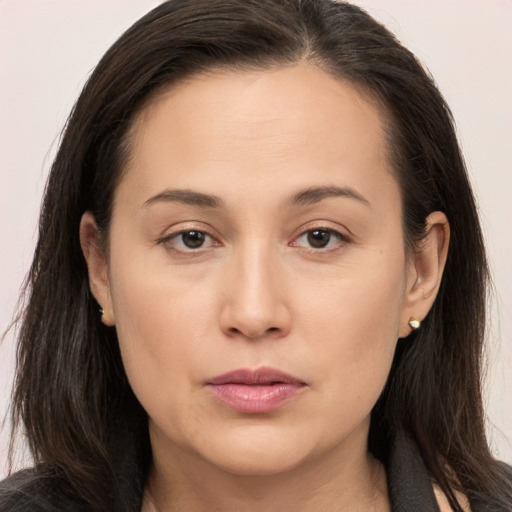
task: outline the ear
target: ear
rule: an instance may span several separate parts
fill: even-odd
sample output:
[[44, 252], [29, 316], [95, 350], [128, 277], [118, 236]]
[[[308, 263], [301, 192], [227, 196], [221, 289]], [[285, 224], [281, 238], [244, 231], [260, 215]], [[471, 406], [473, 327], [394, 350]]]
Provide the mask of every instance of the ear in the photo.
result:
[[112, 304], [106, 254], [104, 249], [101, 243], [99, 230], [92, 213], [88, 211], [83, 214], [80, 225], [80, 241], [82, 250], [87, 264], [89, 276], [89, 285], [92, 293], [102, 310], [101, 321], [106, 325], [113, 326], [115, 322]]
[[400, 323], [399, 337], [407, 337], [414, 329], [408, 324], [411, 319], [422, 321], [425, 317], [433, 304], [439, 289], [447, 257], [450, 237], [450, 229], [448, 221], [444, 213], [437, 211], [428, 216], [426, 226], [426, 235], [415, 248], [409, 259], [407, 273], [407, 282]]

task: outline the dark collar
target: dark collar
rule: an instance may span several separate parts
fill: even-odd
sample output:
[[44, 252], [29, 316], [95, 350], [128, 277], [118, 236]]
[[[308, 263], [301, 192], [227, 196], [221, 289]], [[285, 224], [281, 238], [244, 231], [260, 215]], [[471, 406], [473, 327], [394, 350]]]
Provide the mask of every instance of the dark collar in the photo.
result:
[[392, 507], [392, 512], [440, 512], [434, 493], [430, 476], [416, 444], [410, 437], [403, 433], [397, 433], [394, 437], [389, 448], [386, 470], [388, 483], [388, 489]]

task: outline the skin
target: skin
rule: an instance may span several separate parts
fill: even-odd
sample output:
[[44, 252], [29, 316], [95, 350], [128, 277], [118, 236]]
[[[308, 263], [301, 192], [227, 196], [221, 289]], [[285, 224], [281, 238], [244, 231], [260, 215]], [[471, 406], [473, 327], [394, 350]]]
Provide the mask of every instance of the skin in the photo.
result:
[[[269, 71], [235, 72], [224, 71], [196, 76], [160, 95], [143, 110], [133, 127], [131, 157], [115, 195], [108, 258], [102, 249], [93, 216], [87, 211], [82, 220], [80, 238], [89, 269], [91, 290], [105, 312], [103, 322], [116, 328], [127, 375], [135, 393], [148, 414], [154, 462], [148, 482], [143, 509], [165, 511], [279, 511], [390, 510], [384, 470], [366, 451], [370, 412], [386, 382], [398, 338], [410, 334], [409, 318], [424, 318], [436, 297], [446, 257], [450, 227], [440, 211], [429, 216], [427, 237], [414, 254], [406, 254], [402, 230], [400, 190], [389, 163], [383, 120], [374, 102], [349, 85], [306, 63]], [[216, 400], [205, 385], [206, 380], [234, 369], [270, 366], [288, 373], [306, 383], [300, 394], [272, 412], [261, 414], [241, 413]], [[192, 204], [183, 196], [161, 194], [170, 190], [191, 191], [216, 196], [221, 205]], [[203, 246], [191, 250], [179, 232], [207, 232]], [[307, 234], [316, 229], [331, 239], [325, 247], [312, 247]], [[321, 186], [325, 194], [293, 202], [294, 195]], [[333, 186], [345, 193], [332, 195]]]

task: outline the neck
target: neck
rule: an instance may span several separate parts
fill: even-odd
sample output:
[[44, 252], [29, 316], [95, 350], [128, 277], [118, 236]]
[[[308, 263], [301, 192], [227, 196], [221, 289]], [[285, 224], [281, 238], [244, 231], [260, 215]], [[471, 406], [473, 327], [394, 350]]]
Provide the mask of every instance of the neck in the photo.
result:
[[326, 453], [289, 470], [269, 475], [238, 475], [224, 470], [193, 454], [187, 453], [174, 446], [163, 453], [153, 450], [153, 464], [145, 490], [143, 512], [226, 512], [236, 510], [248, 512], [293, 510], [299, 512], [311, 512], [321, 510], [325, 512], [354, 511], [390, 512], [384, 467], [366, 450], [366, 438], [356, 432], [356, 439], [350, 440], [349, 446], [338, 446]]

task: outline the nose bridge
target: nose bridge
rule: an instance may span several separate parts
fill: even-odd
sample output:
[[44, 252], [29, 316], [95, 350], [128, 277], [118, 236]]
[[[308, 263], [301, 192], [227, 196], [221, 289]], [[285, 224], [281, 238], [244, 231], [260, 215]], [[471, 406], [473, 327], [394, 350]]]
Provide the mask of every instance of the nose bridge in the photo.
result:
[[260, 238], [248, 241], [245, 247], [240, 249], [235, 262], [235, 270], [238, 275], [238, 291], [240, 294], [241, 304], [246, 303], [253, 304], [252, 310], [260, 309], [263, 311], [273, 301], [274, 291], [272, 285], [272, 275], [275, 270], [276, 261], [265, 240]]
[[253, 236], [243, 241], [234, 251], [229, 266], [226, 282], [227, 290], [226, 300], [221, 317], [221, 322], [223, 330], [232, 334], [239, 333], [250, 338], [256, 338], [270, 332], [284, 334], [289, 328], [289, 314], [279, 276], [279, 258], [266, 237], [259, 237]]

